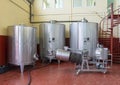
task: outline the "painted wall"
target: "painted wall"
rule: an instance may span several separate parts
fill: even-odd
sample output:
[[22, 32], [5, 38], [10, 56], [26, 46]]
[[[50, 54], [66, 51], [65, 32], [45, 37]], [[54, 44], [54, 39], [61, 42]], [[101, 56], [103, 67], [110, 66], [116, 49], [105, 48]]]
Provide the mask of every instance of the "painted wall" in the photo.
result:
[[[29, 14], [24, 11], [16, 6], [8, 0], [0, 0], [0, 35], [7, 35], [7, 27], [11, 25], [20, 24], [24, 24], [28, 25], [29, 23]], [[25, 10], [30, 11], [27, 9], [29, 9], [28, 5], [22, 0], [11, 0], [13, 1], [24, 8]]]

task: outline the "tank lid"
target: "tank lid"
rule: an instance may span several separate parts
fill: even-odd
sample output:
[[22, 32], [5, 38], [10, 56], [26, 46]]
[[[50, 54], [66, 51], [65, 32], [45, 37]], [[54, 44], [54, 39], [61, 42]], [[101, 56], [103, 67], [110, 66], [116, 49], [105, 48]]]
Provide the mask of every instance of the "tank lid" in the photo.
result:
[[80, 21], [83, 22], [88, 22], [88, 20], [84, 18]]

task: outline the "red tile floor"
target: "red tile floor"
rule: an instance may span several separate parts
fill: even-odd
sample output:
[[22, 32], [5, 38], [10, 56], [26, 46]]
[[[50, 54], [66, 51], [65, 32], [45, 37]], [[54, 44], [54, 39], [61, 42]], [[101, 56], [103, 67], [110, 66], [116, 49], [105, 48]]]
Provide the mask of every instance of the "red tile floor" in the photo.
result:
[[[75, 65], [71, 63], [62, 62], [61, 64], [53, 63], [45, 67], [37, 69], [31, 71], [31, 75], [32, 79], [31, 85], [120, 85], [120, 64], [113, 64], [113, 66], [109, 71], [109, 72], [105, 74], [96, 72], [93, 73], [89, 72], [80, 73], [77, 77], [75, 74]], [[0, 85], [28, 85], [28, 72], [26, 69], [25, 71], [22, 76], [22, 74], [21, 74], [19, 69], [17, 68], [18, 69], [14, 69], [7, 72], [3, 74], [0, 74]], [[39, 65], [35, 66], [38, 67], [39, 67]]]

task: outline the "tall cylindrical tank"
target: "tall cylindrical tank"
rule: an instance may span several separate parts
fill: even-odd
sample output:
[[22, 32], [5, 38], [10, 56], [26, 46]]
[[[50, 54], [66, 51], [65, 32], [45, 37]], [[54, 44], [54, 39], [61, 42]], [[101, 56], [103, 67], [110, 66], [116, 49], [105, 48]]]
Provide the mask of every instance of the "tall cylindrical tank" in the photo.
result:
[[73, 50], [88, 50], [88, 55], [91, 57], [95, 57], [95, 51], [97, 46], [98, 40], [98, 24], [96, 23], [91, 22], [87, 22], [87, 20], [83, 20], [80, 22], [76, 22], [71, 24], [70, 27], [70, 48]]
[[45, 57], [49, 59], [50, 63], [52, 59], [55, 59], [55, 53], [57, 49], [63, 49], [65, 44], [65, 25], [64, 24], [50, 23], [43, 23], [45, 24], [41, 24], [40, 27], [40, 54], [42, 59], [46, 58]]
[[9, 26], [8, 29], [8, 61], [10, 64], [19, 65], [20, 65], [21, 69], [21, 71], [22, 73], [24, 69], [24, 65], [28, 65], [33, 63], [33, 57], [36, 52], [36, 29], [32, 27], [29, 27], [21, 25], [17, 25], [13, 26]]

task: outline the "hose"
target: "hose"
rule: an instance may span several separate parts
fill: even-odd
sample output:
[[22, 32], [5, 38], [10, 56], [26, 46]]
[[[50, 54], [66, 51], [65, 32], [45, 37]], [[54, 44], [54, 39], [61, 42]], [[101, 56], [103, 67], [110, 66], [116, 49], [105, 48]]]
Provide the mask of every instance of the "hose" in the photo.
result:
[[30, 69], [28, 71], [28, 84], [26, 85], [31, 85], [32, 81], [32, 78], [31, 73], [33, 70], [37, 70], [38, 69], [43, 68], [49, 65], [51, 63], [47, 63], [43, 65], [38, 67], [34, 67], [34, 66]]

